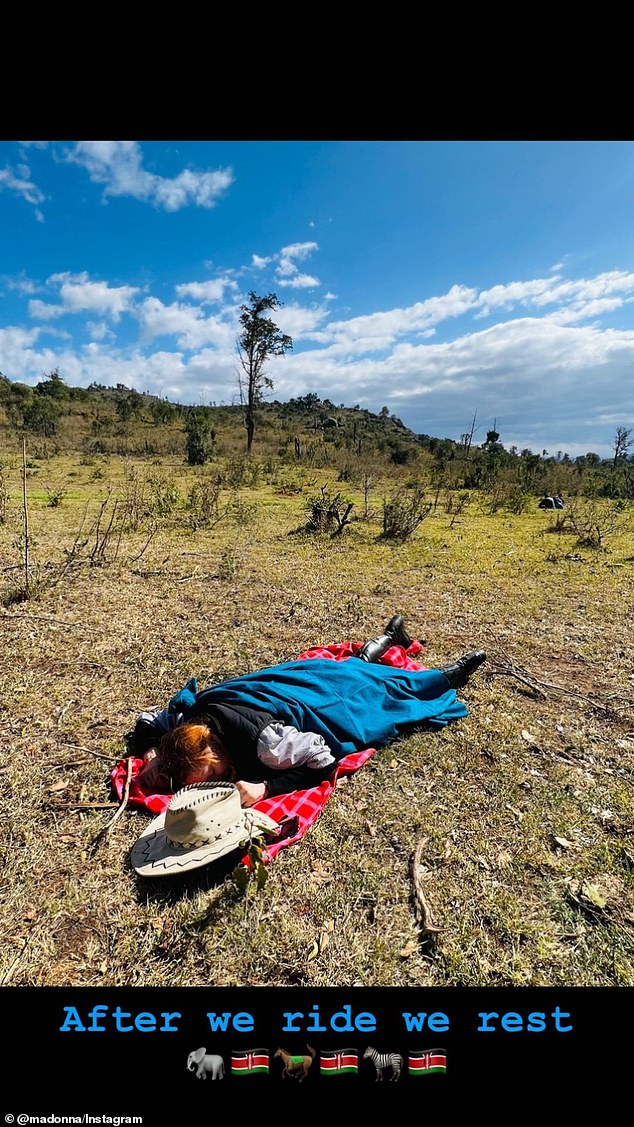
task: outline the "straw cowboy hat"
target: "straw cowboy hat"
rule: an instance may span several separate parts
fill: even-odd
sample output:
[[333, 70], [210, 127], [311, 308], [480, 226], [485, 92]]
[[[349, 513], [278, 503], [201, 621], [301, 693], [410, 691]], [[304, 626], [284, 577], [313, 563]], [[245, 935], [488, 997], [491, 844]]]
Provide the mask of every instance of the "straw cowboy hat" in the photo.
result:
[[225, 782], [210, 782], [186, 786], [174, 794], [167, 809], [150, 823], [132, 848], [131, 863], [136, 872], [145, 877], [179, 874], [208, 864], [268, 832], [279, 830], [278, 824], [262, 812], [241, 807], [239, 794], [235, 785]]

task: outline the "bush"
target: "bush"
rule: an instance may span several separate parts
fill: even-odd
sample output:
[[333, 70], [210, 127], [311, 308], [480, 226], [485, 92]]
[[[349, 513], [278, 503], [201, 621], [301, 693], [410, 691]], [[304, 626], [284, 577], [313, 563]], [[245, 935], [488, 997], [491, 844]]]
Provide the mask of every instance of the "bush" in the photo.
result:
[[189, 526], [194, 531], [201, 527], [208, 527], [217, 523], [221, 518], [219, 507], [219, 502], [222, 486], [222, 479], [218, 474], [211, 478], [201, 478], [193, 484], [189, 490], [187, 504]]
[[350, 523], [350, 513], [353, 507], [353, 503], [339, 493], [333, 493], [325, 484], [321, 489], [319, 494], [315, 494], [308, 497], [305, 503], [305, 508], [308, 515], [308, 520], [305, 526], [305, 531], [322, 534], [328, 534], [332, 537], [341, 535], [345, 526]]
[[47, 488], [46, 491], [48, 498], [48, 506], [54, 508], [60, 506], [63, 499], [67, 495], [67, 490], [64, 488]]
[[216, 433], [209, 420], [205, 415], [193, 411], [188, 417], [186, 424], [186, 444], [187, 462], [191, 465], [202, 465], [211, 458], [215, 450]]
[[384, 500], [383, 509], [383, 538], [393, 540], [404, 541], [409, 538], [420, 524], [425, 520], [432, 508], [432, 503], [426, 501], [424, 491], [417, 489], [407, 496], [403, 490], [399, 490], [392, 494], [389, 499]]
[[565, 518], [577, 537], [576, 543], [580, 546], [588, 548], [603, 549], [605, 540], [623, 530], [627, 516], [627, 505], [622, 499], [607, 503], [592, 499], [577, 498], [570, 504]]
[[242, 456], [227, 460], [224, 472], [224, 478], [228, 487], [232, 488], [255, 487], [259, 482], [262, 471], [261, 465], [248, 456]]
[[240, 497], [236, 497], [227, 506], [225, 512], [228, 517], [235, 522], [238, 527], [246, 527], [255, 523], [259, 512], [259, 507], [256, 502], [250, 504], [244, 501]]
[[48, 396], [39, 396], [32, 399], [23, 409], [23, 419], [25, 428], [34, 433], [49, 437], [56, 433], [60, 414], [60, 410], [56, 402]]
[[163, 474], [157, 473], [148, 477], [147, 482], [150, 494], [149, 499], [149, 504], [153, 513], [160, 517], [169, 516], [176, 508], [180, 500], [180, 494], [175, 482]]

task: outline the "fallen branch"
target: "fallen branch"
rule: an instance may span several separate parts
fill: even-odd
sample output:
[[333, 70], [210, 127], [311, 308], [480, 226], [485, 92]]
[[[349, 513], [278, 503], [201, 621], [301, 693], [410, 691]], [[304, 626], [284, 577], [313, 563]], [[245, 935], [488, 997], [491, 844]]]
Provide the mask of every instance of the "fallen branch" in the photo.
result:
[[127, 759], [126, 779], [124, 793], [120, 804], [114, 815], [110, 820], [98, 833], [90, 844], [90, 849], [94, 852], [100, 843], [110, 832], [126, 808], [128, 801], [132, 776], [133, 762], [132, 756]]
[[435, 924], [431, 907], [425, 893], [423, 881], [430, 871], [422, 866], [423, 851], [426, 844], [426, 838], [418, 843], [410, 864], [411, 876], [413, 885], [415, 905], [415, 914], [423, 932], [429, 934], [435, 934], [441, 932], [442, 928]]
[[[487, 670], [487, 676], [491, 677], [497, 675], [510, 676], [522, 682], [543, 699], [549, 699], [545, 690], [566, 695], [612, 714], [619, 715], [613, 707], [605, 703], [596, 695], [578, 692], [556, 684], [539, 679], [525, 669], [516, 666], [509, 658], [498, 662], [498, 667]], [[608, 701], [614, 698], [615, 694], [605, 694], [603, 700]], [[617, 699], [626, 700], [622, 697]]]
[[112, 763], [112, 756], [101, 753], [90, 748], [78, 745], [64, 744], [64, 747], [69, 749], [83, 752]]
[[116, 802], [76, 802], [49, 802], [44, 805], [49, 808], [59, 808], [83, 810], [102, 809], [109, 809], [118, 805]]
[[529, 675], [521, 674], [514, 667], [509, 664], [510, 666], [487, 670], [487, 676], [491, 677], [497, 675], [513, 677], [529, 687], [533, 692], [544, 700], [548, 699], [546, 694], [539, 686], [536, 680]]

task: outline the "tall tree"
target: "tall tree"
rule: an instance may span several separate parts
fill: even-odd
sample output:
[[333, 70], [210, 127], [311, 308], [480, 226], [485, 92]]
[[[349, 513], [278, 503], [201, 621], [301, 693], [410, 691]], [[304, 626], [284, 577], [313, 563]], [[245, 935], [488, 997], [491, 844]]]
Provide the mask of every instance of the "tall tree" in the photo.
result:
[[625, 455], [632, 444], [632, 428], [626, 428], [620, 425], [616, 431], [615, 437], [613, 443], [614, 454], [613, 467], [616, 468], [619, 457]]
[[239, 356], [245, 379], [240, 378], [240, 389], [242, 400], [246, 403], [245, 424], [247, 432], [247, 454], [251, 453], [255, 429], [256, 407], [263, 397], [264, 389], [273, 387], [272, 380], [265, 375], [265, 367], [270, 357], [281, 356], [293, 348], [292, 338], [281, 332], [277, 325], [265, 314], [282, 306], [275, 292], [261, 297], [253, 291], [249, 291], [249, 304], [242, 305], [239, 319], [241, 327], [238, 343]]
[[215, 444], [216, 434], [209, 418], [204, 410], [194, 410], [188, 413], [185, 428], [187, 437], [186, 444], [188, 465], [203, 465], [212, 456]]

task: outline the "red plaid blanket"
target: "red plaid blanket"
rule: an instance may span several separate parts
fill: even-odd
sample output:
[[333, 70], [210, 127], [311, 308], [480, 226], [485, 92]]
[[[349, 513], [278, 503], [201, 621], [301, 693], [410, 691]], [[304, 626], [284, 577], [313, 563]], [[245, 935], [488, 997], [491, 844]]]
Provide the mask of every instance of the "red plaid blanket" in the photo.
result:
[[[264, 860], [268, 862], [283, 848], [300, 840], [317, 819], [334, 790], [338, 778], [354, 773], [373, 755], [376, 749], [368, 748], [347, 756], [338, 763], [331, 777], [313, 788], [281, 795], [257, 803], [255, 808], [263, 811], [280, 824], [281, 831], [274, 841], [269, 843], [264, 853]], [[172, 794], [147, 794], [136, 779], [143, 766], [143, 759], [133, 757], [129, 800], [129, 805], [144, 808], [156, 815], [162, 812], [169, 804]], [[298, 655], [298, 660], [324, 658], [341, 661], [350, 658], [363, 644], [356, 642], [340, 642], [310, 649]], [[399, 646], [391, 647], [381, 658], [382, 663], [398, 668], [417, 670], [426, 667], [412, 659], [424, 648], [417, 640], [406, 650]], [[128, 769], [128, 759], [124, 758], [117, 763], [111, 772], [111, 781], [119, 799], [123, 799]]]

